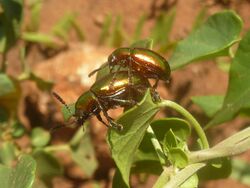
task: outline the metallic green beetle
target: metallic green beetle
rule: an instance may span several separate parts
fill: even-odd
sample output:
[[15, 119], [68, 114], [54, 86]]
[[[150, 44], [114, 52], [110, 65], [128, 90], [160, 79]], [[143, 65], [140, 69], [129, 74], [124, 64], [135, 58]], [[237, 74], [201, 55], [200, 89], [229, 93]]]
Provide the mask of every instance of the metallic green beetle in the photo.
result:
[[[108, 61], [107, 64], [109, 67], [111, 74], [113, 71], [115, 66], [118, 66], [117, 72], [119, 71], [121, 67], [127, 67], [128, 69], [128, 76], [130, 80], [134, 73], [139, 74], [144, 77], [148, 79], [149, 78], [156, 79], [156, 82], [153, 87], [156, 88], [159, 80], [168, 81], [170, 77], [170, 72], [171, 72], [169, 64], [166, 59], [157, 53], [149, 49], [143, 48], [119, 48], [112, 52], [112, 54], [108, 57]], [[103, 68], [105, 67], [103, 66], [93, 71], [88, 75], [91, 76], [98, 71]], [[116, 75], [113, 76], [116, 77]]]
[[[140, 75], [136, 75], [132, 77], [133, 85], [129, 85], [129, 79], [126, 71], [116, 73], [116, 79], [112, 86], [109, 84], [112, 80], [115, 73], [110, 74], [98, 81], [93, 84], [89, 91], [87, 91], [80, 96], [75, 104], [75, 114], [72, 115], [76, 118], [77, 124], [81, 125], [90, 117], [94, 115], [98, 118], [98, 120], [108, 127], [112, 127], [118, 130], [122, 130], [123, 126], [118, 124], [108, 115], [107, 111], [114, 108], [119, 107], [129, 107], [133, 106], [142, 98], [146, 91], [150, 86], [149, 82]], [[53, 93], [55, 97], [69, 109], [65, 103], [57, 93]], [[158, 100], [158, 94], [152, 90], [152, 95], [153, 99]], [[102, 116], [101, 118], [100, 112], [102, 112], [108, 122], [103, 121]]]

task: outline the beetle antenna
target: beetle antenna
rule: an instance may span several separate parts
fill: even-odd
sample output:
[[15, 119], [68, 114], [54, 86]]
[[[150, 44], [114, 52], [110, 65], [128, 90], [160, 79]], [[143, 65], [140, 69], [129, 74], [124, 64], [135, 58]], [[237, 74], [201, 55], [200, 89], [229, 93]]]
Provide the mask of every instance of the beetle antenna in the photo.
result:
[[52, 91], [53, 96], [62, 104], [64, 105], [70, 114], [73, 114], [69, 107], [66, 103], [57, 93]]
[[88, 76], [89, 77], [93, 76], [95, 73], [104, 68], [109, 65], [108, 64], [107, 62], [105, 63], [98, 68], [89, 73]]
[[51, 134], [53, 133], [58, 129], [69, 127], [73, 124], [76, 124], [78, 122], [76, 121], [71, 121], [73, 122], [69, 122], [67, 123], [62, 125], [58, 125], [51, 128], [49, 129], [51, 130], [49, 130]]
[[103, 68], [104, 67], [100, 67], [100, 68], [94, 70], [88, 74], [88, 77], [91, 77], [92, 76], [97, 72]]

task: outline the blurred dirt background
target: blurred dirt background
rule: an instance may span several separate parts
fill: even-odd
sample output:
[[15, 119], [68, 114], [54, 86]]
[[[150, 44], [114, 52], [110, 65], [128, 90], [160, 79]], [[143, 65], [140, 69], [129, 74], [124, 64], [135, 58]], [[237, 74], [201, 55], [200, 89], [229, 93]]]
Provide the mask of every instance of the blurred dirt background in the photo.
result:
[[[63, 99], [68, 103], [74, 102], [80, 94], [87, 90], [94, 81], [94, 77], [88, 78], [88, 73], [99, 66], [106, 61], [107, 57], [114, 49], [107, 46], [102, 46], [98, 45], [98, 39], [105, 16], [110, 13], [114, 16], [119, 15], [123, 18], [123, 25], [126, 33], [130, 34], [134, 32], [135, 26], [140, 16], [146, 12], [149, 16], [147, 20], [143, 32], [143, 37], [147, 37], [156, 17], [162, 11], [168, 11], [172, 6], [176, 5], [176, 16], [171, 34], [171, 39], [178, 39], [185, 38], [191, 30], [194, 21], [199, 12], [204, 6], [208, 8], [208, 16], [222, 9], [233, 9], [240, 15], [244, 22], [244, 30], [250, 27], [250, 1], [244, 0], [181, 0], [177, 1], [165, 0], [149, 0], [145, 1], [139, 0], [130, 1], [124, 0], [63, 0], [59, 1], [55, 0], [44, 0], [41, 15], [40, 31], [47, 32], [66, 12], [73, 11], [77, 13], [77, 20], [85, 34], [85, 42], [79, 42], [76, 38], [73, 33], [70, 37], [70, 43], [65, 49], [59, 52], [48, 56], [35, 47], [32, 48], [27, 60], [36, 74], [47, 80], [52, 80], [55, 84], [53, 90], [60, 94]], [[192, 64], [181, 70], [173, 72], [171, 78], [171, 83], [166, 87], [161, 83], [160, 91], [162, 98], [171, 99], [180, 104], [192, 112], [202, 124], [208, 121], [198, 108], [192, 104], [190, 97], [198, 95], [221, 94], [226, 93], [228, 76], [213, 63], [208, 61], [201, 64]], [[58, 153], [58, 157], [60, 161], [66, 168], [64, 177], [55, 178], [53, 182], [55, 188], [88, 187], [93, 187], [93, 181], [98, 181], [102, 187], [110, 187], [113, 173], [114, 164], [112, 160], [105, 140], [106, 128], [92, 117], [91, 122], [91, 136], [93, 140], [98, 161], [100, 165], [96, 171], [93, 178], [89, 179], [75, 166], [67, 155]], [[44, 93], [37, 89], [34, 83], [27, 82], [22, 85], [24, 91], [20, 114], [25, 125], [30, 126], [42, 126], [48, 128], [55, 125], [63, 125], [63, 119], [60, 110], [61, 105], [48, 93]], [[208, 133], [212, 145], [242, 129], [246, 124], [245, 120], [237, 119], [231, 122], [214, 129]], [[199, 187], [206, 188], [218, 187], [246, 188], [247, 186], [242, 185], [231, 179], [209, 181], [204, 183]], [[69, 141], [75, 131], [74, 129], [65, 128], [57, 131], [53, 134], [53, 142], [58, 144]], [[17, 56], [17, 51], [15, 48], [9, 55], [9, 62], [13, 63], [8, 71], [12, 74], [16, 74], [20, 69]], [[133, 177], [133, 187], [151, 187], [157, 178], [151, 175], [143, 186]], [[250, 151], [238, 157], [250, 161]], [[29, 20], [29, 12], [26, 10], [26, 19]], [[25, 139], [19, 141], [25, 146]], [[168, 55], [164, 56], [168, 59]]]

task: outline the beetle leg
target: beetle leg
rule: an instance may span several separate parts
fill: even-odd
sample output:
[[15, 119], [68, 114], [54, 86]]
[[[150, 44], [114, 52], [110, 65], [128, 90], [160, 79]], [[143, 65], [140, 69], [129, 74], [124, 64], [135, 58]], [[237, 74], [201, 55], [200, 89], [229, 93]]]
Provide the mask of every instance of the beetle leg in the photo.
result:
[[157, 78], [155, 84], [153, 85], [153, 89], [156, 89], [158, 85], [159, 79], [160, 78]]
[[100, 102], [98, 98], [98, 96], [96, 96], [96, 95], [92, 90], [91, 92], [93, 93], [94, 97], [97, 102], [99, 107], [103, 113], [103, 114], [109, 123], [111, 125], [108, 127], [112, 127], [115, 128], [120, 131], [123, 129], [123, 126], [113, 121], [113, 117], [112, 119], [108, 114], [107, 111]]
[[109, 128], [112, 127], [105, 122], [103, 120], [100, 114], [96, 114], [97, 119], [101, 122], [107, 127]]
[[135, 100], [131, 99], [127, 100], [119, 99], [112, 99], [112, 101], [118, 102], [122, 104], [127, 104], [132, 106], [137, 104], [137, 102]]
[[111, 118], [108, 114], [106, 109], [102, 109], [103, 114], [106, 118], [110, 125], [110, 127], [114, 128], [120, 131], [124, 128], [123, 127], [121, 124], [116, 123], [113, 119], [114, 118]]
[[159, 93], [153, 88], [151, 88], [150, 91], [152, 98], [154, 102], [160, 102], [161, 100]]

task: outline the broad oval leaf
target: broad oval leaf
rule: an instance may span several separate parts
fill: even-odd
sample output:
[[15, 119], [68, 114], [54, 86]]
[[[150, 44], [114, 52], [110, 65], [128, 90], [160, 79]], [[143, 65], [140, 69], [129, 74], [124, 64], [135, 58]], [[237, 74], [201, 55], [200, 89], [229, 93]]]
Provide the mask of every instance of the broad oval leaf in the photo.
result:
[[0, 162], [3, 164], [10, 166], [13, 162], [16, 157], [15, 153], [16, 147], [13, 142], [9, 141], [6, 141], [2, 143], [0, 149]]
[[31, 133], [31, 142], [33, 146], [38, 147], [42, 147], [46, 146], [49, 142], [51, 138], [51, 136], [49, 132], [39, 127], [37, 127], [33, 129]]
[[249, 59], [250, 55], [250, 31], [248, 31], [246, 35], [245, 35], [240, 43], [235, 56], [231, 65], [229, 79], [229, 84], [228, 88], [222, 108], [218, 111], [213, 119], [209, 123], [206, 127], [207, 128], [212, 126], [217, 125], [226, 121], [233, 119], [241, 110], [250, 108], [250, 99], [249, 101], [250, 93], [250, 65]]
[[12, 126], [13, 131], [12, 129], [12, 135], [14, 138], [18, 138], [24, 135], [26, 130], [23, 124], [19, 121], [15, 121]]
[[0, 164], [0, 177], [1, 187], [4, 188], [9, 188], [8, 182], [9, 184], [9, 178], [12, 170], [11, 168], [4, 165]]
[[239, 35], [241, 31], [242, 26], [242, 22], [239, 16], [232, 11], [224, 11], [215, 14], [208, 18], [208, 20], [198, 29], [192, 33], [187, 38], [180, 42], [178, 44], [172, 56], [169, 61], [170, 62], [170, 66], [172, 70], [177, 69], [193, 61], [204, 59], [214, 58], [215, 57], [224, 55], [228, 55], [228, 51], [229, 47], [239, 40]]
[[15, 188], [31, 188], [35, 178], [36, 164], [35, 160], [29, 155], [22, 155], [15, 168], [11, 171], [8, 181], [8, 188], [12, 187]]
[[211, 117], [216, 114], [217, 111], [221, 108], [223, 104], [224, 96], [214, 95], [210, 95], [212, 96], [195, 96], [191, 98], [192, 101], [201, 108], [208, 117]]
[[131, 109], [125, 112], [123, 116], [120, 117], [117, 121], [118, 123], [123, 125], [124, 129], [120, 132], [115, 131], [110, 129], [108, 133], [108, 143], [111, 149], [112, 156], [120, 172], [125, 183], [129, 186], [129, 178], [130, 170], [133, 160], [135, 154], [143, 138], [148, 127], [150, 122], [159, 109], [158, 104], [153, 103], [149, 91], [148, 91], [143, 99], [138, 105]]

